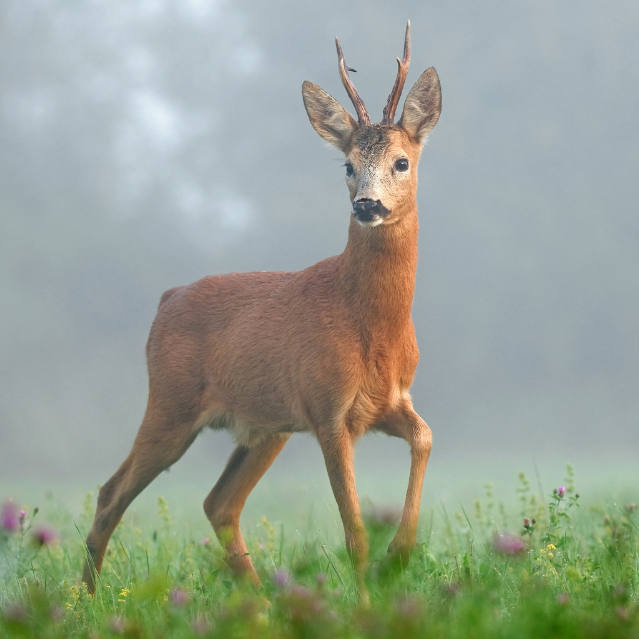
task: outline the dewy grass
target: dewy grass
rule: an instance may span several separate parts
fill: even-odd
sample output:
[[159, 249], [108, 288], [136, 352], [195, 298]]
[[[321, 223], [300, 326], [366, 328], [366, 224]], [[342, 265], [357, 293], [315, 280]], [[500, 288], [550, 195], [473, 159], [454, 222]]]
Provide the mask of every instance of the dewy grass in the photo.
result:
[[520, 513], [513, 517], [496, 501], [493, 486], [486, 486], [486, 497], [473, 508], [450, 514], [443, 506], [424, 514], [420, 540], [408, 566], [393, 574], [382, 570], [379, 562], [394, 531], [398, 513], [391, 508], [364, 506], [371, 547], [371, 564], [368, 576], [372, 607], [359, 608], [352, 569], [343, 545], [325, 538], [313, 524], [305, 533], [262, 519], [248, 536], [249, 551], [264, 583], [259, 592], [233, 578], [225, 564], [223, 551], [215, 541], [193, 537], [172, 519], [167, 501], [160, 500], [157, 524], [141, 530], [127, 517], [112, 538], [94, 598], [90, 598], [79, 578], [85, 557], [84, 535], [92, 517], [90, 496], [78, 521], [72, 521], [63, 513], [20, 510], [14, 502], [6, 502], [0, 521], [0, 637], [279, 637], [324, 638], [343, 637], [518, 637], [639, 637], [639, 519], [636, 505], [605, 503], [584, 508], [574, 486], [574, 474], [571, 468], [563, 484], [546, 496], [537, 493], [522, 473], [517, 492]]

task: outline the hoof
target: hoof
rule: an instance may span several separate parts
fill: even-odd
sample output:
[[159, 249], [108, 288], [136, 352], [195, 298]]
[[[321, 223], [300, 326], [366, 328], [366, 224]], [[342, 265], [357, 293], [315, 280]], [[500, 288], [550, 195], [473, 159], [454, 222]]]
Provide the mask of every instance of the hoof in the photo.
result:
[[381, 578], [387, 578], [399, 574], [405, 570], [409, 562], [412, 548], [404, 547], [396, 549], [391, 547], [389, 547], [387, 555], [379, 564], [378, 573]]

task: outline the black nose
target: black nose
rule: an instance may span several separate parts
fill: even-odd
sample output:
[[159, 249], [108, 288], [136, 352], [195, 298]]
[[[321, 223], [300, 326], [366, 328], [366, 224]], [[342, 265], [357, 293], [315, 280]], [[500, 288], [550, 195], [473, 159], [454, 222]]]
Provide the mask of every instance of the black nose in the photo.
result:
[[380, 215], [383, 208], [380, 201], [366, 198], [359, 199], [353, 203], [353, 211], [356, 218], [361, 221], [371, 221], [376, 216]]

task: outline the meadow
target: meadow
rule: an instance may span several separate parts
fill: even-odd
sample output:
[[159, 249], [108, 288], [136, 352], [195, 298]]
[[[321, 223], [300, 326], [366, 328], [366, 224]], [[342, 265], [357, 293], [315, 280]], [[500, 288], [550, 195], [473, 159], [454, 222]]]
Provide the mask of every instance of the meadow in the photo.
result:
[[88, 494], [81, 513], [74, 518], [65, 510], [4, 501], [0, 523], [0, 637], [65, 637], [271, 637], [276, 638], [489, 637], [639, 637], [639, 514], [636, 503], [590, 502], [576, 490], [571, 466], [562, 485], [542, 496], [522, 472], [515, 487], [518, 507], [506, 507], [496, 499], [491, 484], [474, 503], [452, 512], [442, 505], [423, 512], [418, 544], [408, 566], [389, 573], [380, 564], [400, 513], [393, 507], [366, 505], [366, 521], [371, 547], [367, 581], [371, 596], [370, 608], [360, 607], [348, 555], [333, 524], [322, 526], [310, 515], [305, 530], [262, 518], [245, 529], [247, 545], [264, 586], [258, 591], [237, 581], [226, 566], [223, 552], [211, 532], [173, 515], [167, 501], [160, 497], [155, 515], [143, 521], [127, 513], [111, 541], [95, 597], [90, 597], [79, 580], [85, 556], [83, 541], [92, 519], [96, 495]]

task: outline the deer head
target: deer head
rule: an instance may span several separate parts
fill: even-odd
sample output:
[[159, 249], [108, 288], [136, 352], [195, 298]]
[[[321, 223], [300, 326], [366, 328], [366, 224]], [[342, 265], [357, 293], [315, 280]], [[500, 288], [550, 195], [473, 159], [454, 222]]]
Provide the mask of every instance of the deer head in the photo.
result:
[[371, 124], [367, 110], [348, 75], [348, 71], [356, 71], [346, 65], [339, 41], [336, 39], [340, 76], [357, 114], [357, 121], [332, 97], [318, 86], [308, 81], [304, 82], [302, 90], [305, 107], [312, 126], [325, 141], [341, 150], [345, 154], [346, 180], [353, 208], [353, 216], [361, 226], [368, 227], [392, 224], [400, 220], [406, 211], [416, 203], [417, 169], [422, 149], [428, 135], [437, 122], [441, 111], [441, 93], [439, 79], [434, 67], [427, 69], [419, 78], [407, 96], [399, 123], [394, 124], [394, 118], [410, 63], [410, 23], [407, 24], [403, 60], [398, 59], [398, 71], [396, 80], [379, 124]]

